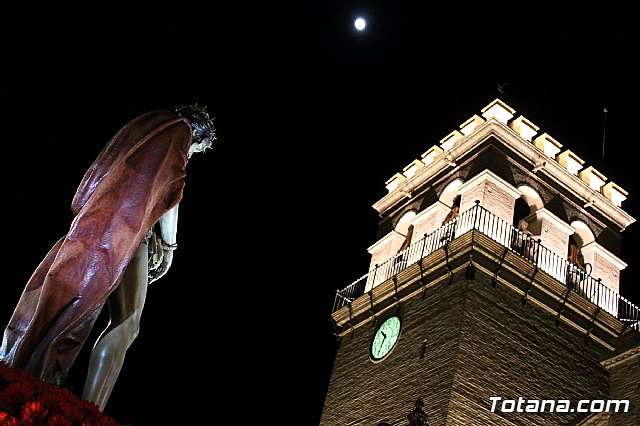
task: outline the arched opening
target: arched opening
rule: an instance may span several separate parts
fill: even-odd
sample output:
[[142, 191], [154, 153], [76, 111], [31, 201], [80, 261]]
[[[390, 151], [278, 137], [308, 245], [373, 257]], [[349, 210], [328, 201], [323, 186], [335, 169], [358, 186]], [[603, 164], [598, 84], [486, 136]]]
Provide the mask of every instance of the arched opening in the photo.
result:
[[460, 212], [461, 195], [456, 195], [451, 204], [451, 207], [449, 212], [442, 222], [442, 226], [443, 225], [452, 220], [456, 218]]
[[[532, 262], [536, 262], [539, 247], [539, 243], [532, 231], [539, 228], [540, 224], [536, 222], [534, 213], [543, 207], [543, 202], [537, 191], [527, 185], [522, 185], [517, 188], [521, 196], [515, 200], [512, 225], [515, 229], [512, 230], [511, 243], [511, 247], [519, 254]], [[530, 223], [533, 217], [534, 222]]]
[[568, 252], [567, 259], [570, 263], [575, 265], [575, 267], [587, 275], [591, 273], [592, 269], [592, 265], [585, 262], [582, 252], [582, 248], [586, 245], [594, 241], [595, 241], [595, 236], [586, 224], [581, 221], [573, 221], [571, 224], [575, 231], [569, 238], [567, 254]]
[[[404, 240], [399, 248], [396, 253], [400, 253], [406, 249], [410, 246], [412, 242], [414, 226], [411, 222], [415, 217], [417, 213], [413, 211], [406, 212], [401, 218], [396, 225], [394, 230], [398, 233], [404, 236]], [[401, 259], [402, 256], [398, 256], [396, 260]]]
[[512, 225], [516, 228], [518, 228], [519, 223], [527, 217], [530, 213], [530, 205], [526, 202], [524, 198], [520, 197], [516, 199], [514, 207], [513, 221]]
[[460, 200], [459, 189], [463, 183], [462, 179], [458, 178], [448, 184], [443, 191], [439, 198], [439, 201], [453, 209], [455, 203], [457, 202], [459, 208], [460, 204]]
[[407, 235], [408, 230], [411, 226], [411, 222], [415, 217], [417, 213], [413, 210], [407, 212], [399, 219], [394, 228], [395, 231], [405, 236]]
[[409, 211], [403, 215], [396, 225], [395, 231], [404, 236], [404, 241], [396, 252], [396, 256], [394, 262], [394, 268], [397, 272], [405, 268], [408, 256], [404, 252], [410, 246], [412, 242], [414, 226], [411, 222], [416, 216], [416, 211]]
[[587, 224], [579, 220], [575, 220], [570, 224], [575, 231], [573, 235], [575, 236], [576, 240], [579, 244], [580, 248], [595, 241], [595, 236]]
[[585, 290], [583, 287], [585, 280], [591, 274], [593, 265], [586, 263], [581, 249], [586, 245], [596, 240], [594, 235], [587, 225], [581, 221], [573, 221], [571, 225], [575, 231], [569, 238], [567, 252], [567, 261], [569, 262], [567, 268], [567, 285], [580, 294], [585, 294]]
[[517, 188], [521, 195], [521, 197], [526, 203], [529, 207], [529, 215], [544, 207], [544, 204], [542, 199], [536, 190], [526, 185], [522, 185]]
[[[440, 230], [441, 234], [440, 239], [441, 243], [449, 242], [455, 238], [455, 223], [451, 223], [460, 214], [461, 200], [461, 196], [459, 193], [459, 189], [463, 183], [462, 179], [457, 178], [446, 186], [440, 197], [440, 201], [444, 204], [449, 207], [449, 210], [442, 221]], [[443, 226], [448, 223], [450, 223], [447, 227]]]

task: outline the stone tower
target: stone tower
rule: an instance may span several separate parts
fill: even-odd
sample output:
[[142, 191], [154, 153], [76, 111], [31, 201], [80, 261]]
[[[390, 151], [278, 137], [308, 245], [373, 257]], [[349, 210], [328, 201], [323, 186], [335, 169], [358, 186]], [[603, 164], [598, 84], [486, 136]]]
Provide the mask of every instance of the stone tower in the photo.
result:
[[320, 426], [405, 425], [416, 421], [407, 416], [414, 401], [420, 401], [428, 425], [640, 425], [640, 309], [619, 294], [620, 273], [627, 265], [621, 258], [621, 233], [636, 220], [621, 208], [627, 192], [501, 100], [494, 100], [385, 182], [388, 193], [373, 205], [381, 218], [376, 241], [368, 248], [372, 260], [367, 274], [337, 292], [331, 316], [340, 341], [321, 419]]

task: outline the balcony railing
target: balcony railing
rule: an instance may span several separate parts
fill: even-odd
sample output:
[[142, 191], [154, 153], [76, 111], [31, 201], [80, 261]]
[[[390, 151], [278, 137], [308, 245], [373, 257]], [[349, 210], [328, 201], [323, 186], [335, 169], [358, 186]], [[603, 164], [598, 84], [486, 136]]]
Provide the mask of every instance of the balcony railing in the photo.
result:
[[636, 329], [640, 320], [640, 308], [573, 263], [547, 248], [530, 235], [519, 230], [481, 206], [477, 204], [411, 245], [387, 261], [373, 269], [343, 289], [336, 291], [333, 312], [348, 304], [377, 285], [420, 260], [471, 229], [475, 229], [529, 261], [559, 281], [564, 283], [573, 291]]

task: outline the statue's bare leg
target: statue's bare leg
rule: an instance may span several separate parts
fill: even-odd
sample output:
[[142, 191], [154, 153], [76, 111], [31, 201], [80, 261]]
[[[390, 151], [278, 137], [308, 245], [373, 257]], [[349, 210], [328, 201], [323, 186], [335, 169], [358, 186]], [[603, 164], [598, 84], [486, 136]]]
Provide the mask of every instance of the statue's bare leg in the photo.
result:
[[124, 273], [121, 281], [116, 289], [108, 298], [109, 317], [109, 323], [96, 342], [90, 356], [88, 371], [83, 390], [82, 399], [92, 402], [98, 406], [101, 412], [104, 409], [122, 367], [126, 351], [139, 333], [139, 323], [145, 301], [148, 283], [148, 261], [147, 244], [143, 242]]

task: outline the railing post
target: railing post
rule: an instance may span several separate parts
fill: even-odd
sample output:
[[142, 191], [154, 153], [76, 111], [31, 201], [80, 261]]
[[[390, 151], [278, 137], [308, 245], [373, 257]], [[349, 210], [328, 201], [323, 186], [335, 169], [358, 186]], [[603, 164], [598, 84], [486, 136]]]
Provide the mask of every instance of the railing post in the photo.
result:
[[372, 288], [376, 286], [377, 271], [378, 271], [379, 264], [375, 264], [375, 267], [372, 282], [371, 284]]
[[477, 220], [479, 215], [480, 207], [479, 209], [480, 201], [481, 200], [475, 200], [475, 210], [474, 215], [473, 228], [474, 230], [477, 229]]

